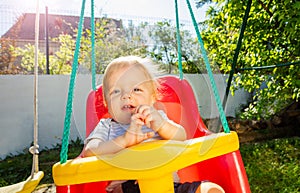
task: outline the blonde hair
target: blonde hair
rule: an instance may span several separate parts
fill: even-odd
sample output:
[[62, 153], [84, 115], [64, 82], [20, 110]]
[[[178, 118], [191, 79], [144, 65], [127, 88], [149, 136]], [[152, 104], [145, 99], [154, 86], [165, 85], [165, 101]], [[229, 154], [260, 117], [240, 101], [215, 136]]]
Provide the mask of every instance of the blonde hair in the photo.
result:
[[120, 57], [115, 59], [109, 63], [105, 70], [102, 82], [103, 92], [103, 96], [106, 102], [106, 92], [108, 87], [109, 77], [118, 69], [124, 69], [130, 67], [136, 67], [141, 70], [141, 71], [150, 82], [151, 87], [153, 90], [154, 95], [157, 100], [158, 85], [157, 81], [154, 78], [152, 74], [150, 71], [149, 67], [152, 67], [153, 70], [155, 67], [151, 60], [135, 56], [123, 56], [125, 57]]

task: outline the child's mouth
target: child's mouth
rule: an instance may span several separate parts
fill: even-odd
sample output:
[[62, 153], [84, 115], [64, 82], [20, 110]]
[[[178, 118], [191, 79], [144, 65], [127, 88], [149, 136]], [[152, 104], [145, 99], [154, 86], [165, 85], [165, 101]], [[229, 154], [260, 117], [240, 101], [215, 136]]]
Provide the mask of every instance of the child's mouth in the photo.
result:
[[132, 105], [124, 105], [122, 108], [122, 110], [126, 111], [130, 111], [131, 113], [135, 112], [136, 107]]

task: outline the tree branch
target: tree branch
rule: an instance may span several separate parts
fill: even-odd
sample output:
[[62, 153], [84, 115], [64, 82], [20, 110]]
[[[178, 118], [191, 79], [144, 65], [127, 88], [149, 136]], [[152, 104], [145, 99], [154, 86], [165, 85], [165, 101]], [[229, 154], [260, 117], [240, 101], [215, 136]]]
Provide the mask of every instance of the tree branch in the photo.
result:
[[268, 7], [270, 6], [266, 6], [261, 0], [257, 0], [258, 2], [263, 8], [270, 16], [271, 18], [273, 15], [273, 14]]

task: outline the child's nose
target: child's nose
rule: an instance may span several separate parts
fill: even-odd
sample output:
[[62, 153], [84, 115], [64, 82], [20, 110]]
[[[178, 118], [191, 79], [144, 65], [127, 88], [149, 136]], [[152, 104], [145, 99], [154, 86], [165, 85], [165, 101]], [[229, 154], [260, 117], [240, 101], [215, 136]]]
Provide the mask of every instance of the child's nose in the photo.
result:
[[124, 92], [122, 96], [122, 99], [130, 99], [131, 97], [131, 92]]

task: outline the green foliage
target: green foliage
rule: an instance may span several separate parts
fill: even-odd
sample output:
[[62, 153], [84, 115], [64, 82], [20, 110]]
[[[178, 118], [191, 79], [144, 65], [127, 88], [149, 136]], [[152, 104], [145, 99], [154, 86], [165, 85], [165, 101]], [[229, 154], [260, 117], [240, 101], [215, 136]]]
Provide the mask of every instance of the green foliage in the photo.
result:
[[[4, 37], [0, 38], [0, 74], [16, 74], [20, 73], [20, 66], [16, 66], [14, 65], [15, 59], [12, 48], [15, 47], [16, 43], [17, 30], [16, 30], [18, 27], [15, 29], [11, 29], [10, 32], [11, 37], [7, 38]], [[21, 24], [17, 23], [15, 25], [19, 26]]]
[[[153, 26], [146, 23], [141, 23], [136, 26], [131, 23], [128, 27], [120, 26], [120, 24], [110, 19], [103, 18], [95, 20], [95, 39], [93, 40], [95, 44], [96, 68], [96, 73], [103, 73], [106, 66], [112, 59], [126, 55], [135, 55], [143, 57], [150, 57], [160, 64], [162, 68], [170, 73], [175, 73], [178, 71], [177, 52], [176, 27], [168, 21], [157, 22]], [[58, 45], [57, 49], [49, 57], [49, 66], [50, 74], [69, 74], [71, 71], [76, 37], [66, 34], [61, 34], [60, 36], [51, 40], [52, 45]], [[181, 41], [182, 64], [184, 73], [200, 73], [206, 71], [205, 66], [201, 57], [199, 46], [197, 40], [191, 35], [189, 31], [183, 29], [183, 24], [180, 29]], [[80, 42], [80, 49], [78, 61], [79, 66], [88, 71], [91, 69], [91, 29], [84, 29]], [[22, 67], [27, 74], [32, 74], [34, 69], [34, 46], [30, 44], [22, 48], [17, 48], [13, 47], [14, 56], [19, 58]], [[46, 57], [44, 53], [39, 52], [39, 73], [46, 73]], [[73, 34], [77, 34], [77, 29], [73, 29]]]
[[[132, 26], [128, 29], [120, 29], [112, 20], [104, 19], [96, 20], [95, 27], [95, 41], [96, 69], [97, 73], [103, 73], [106, 65], [114, 58], [125, 55], [133, 55], [146, 56], [146, 51], [147, 47], [142, 36], [141, 35], [142, 27], [136, 27]], [[50, 74], [70, 74], [73, 61], [73, 57], [75, 48], [75, 42], [76, 38], [66, 34], [60, 34], [58, 38], [52, 39], [52, 43], [59, 45], [57, 50], [53, 54], [49, 56], [49, 66]], [[18, 47], [13, 47], [14, 56], [20, 58], [21, 65], [27, 74], [32, 74], [34, 69], [34, 45], [29, 44], [22, 48]], [[81, 40], [79, 57], [78, 62], [79, 65], [89, 70], [91, 65], [91, 31], [87, 28], [83, 33]], [[46, 73], [46, 58], [45, 54], [39, 51], [38, 55], [39, 67], [39, 73]], [[77, 29], [73, 29], [75, 35], [77, 33]], [[128, 33], [130, 29], [131, 33]]]
[[[55, 52], [55, 54], [49, 56], [49, 63], [52, 65], [49, 65], [50, 74], [69, 74], [71, 71], [71, 64], [73, 57], [72, 47], [74, 44], [74, 42], [69, 35], [60, 35], [58, 39], [53, 41], [58, 41], [60, 44], [59, 50]], [[21, 67], [26, 70], [24, 71], [28, 74], [33, 74], [34, 72], [34, 57], [35, 49], [34, 45], [30, 44], [26, 44], [24, 48], [18, 47], [13, 48], [14, 55], [15, 57], [19, 57], [21, 61]], [[46, 58], [45, 54], [39, 51], [38, 52], [38, 64], [39, 72], [42, 73], [46, 74]]]
[[271, 193], [275, 192], [286, 193], [295, 193], [300, 191], [300, 180], [299, 176], [300, 170], [300, 140], [299, 136], [294, 138], [284, 139], [277, 139], [264, 142], [257, 143], [251, 144], [242, 144], [240, 150], [243, 158], [246, 171], [248, 177], [251, 190], [254, 193], [266, 192]]
[[166, 68], [168, 72], [168, 73], [172, 73], [172, 66], [174, 66], [176, 61], [176, 33], [174, 26], [171, 26], [170, 22], [166, 21], [162, 21], [164, 22], [158, 22], [154, 25], [153, 29], [149, 31], [149, 36], [153, 39], [154, 43], [154, 45], [152, 49], [151, 56], [155, 58], [157, 62], [158, 61], [162, 63], [167, 63], [168, 65]]
[[[178, 52], [176, 34], [176, 26], [172, 25], [170, 21], [164, 21], [155, 23], [149, 32], [149, 37], [153, 40], [154, 44], [150, 51], [150, 56], [156, 61], [161, 64], [162, 68], [168, 72], [168, 73], [177, 72], [178, 65], [177, 60], [178, 59], [177, 52]], [[188, 30], [184, 30], [183, 25], [181, 25], [180, 28], [181, 50], [183, 71], [185, 73], [200, 73], [206, 72], [205, 66], [203, 61], [201, 57], [200, 49], [199, 45], [197, 41], [191, 34]]]
[[[20, 154], [16, 160], [13, 156], [1, 161], [0, 168], [1, 179], [0, 180], [0, 186], [5, 186], [23, 181], [27, 179], [30, 174], [31, 170], [30, 165], [27, 163], [32, 163], [32, 157], [30, 154], [26, 155], [27, 154]], [[28, 167], [23, 167], [26, 165]]]
[[5, 73], [9, 74], [13, 74], [14, 73], [14, 69], [12, 69], [12, 64], [14, 60], [14, 58], [12, 52], [11, 45], [14, 45], [14, 40], [4, 38], [0, 38], [0, 74], [5, 74]]
[[[131, 26], [127, 29], [119, 28], [115, 23], [110, 21], [111, 20], [103, 19], [101, 21], [97, 21], [95, 25], [95, 39], [96, 71], [98, 73], [103, 73], [105, 68], [112, 59], [122, 56], [127, 55], [137, 55], [142, 57], [146, 57], [146, 51], [147, 47], [144, 42], [141, 32], [144, 29], [142, 24], [138, 27]], [[81, 52], [83, 56], [86, 56], [83, 61], [82, 65], [89, 69], [91, 65], [91, 30], [86, 31], [87, 36], [82, 37], [81, 44]]]
[[49, 68], [50, 74], [69, 74], [71, 71], [75, 46], [75, 40], [69, 35], [65, 34], [61, 34], [58, 38], [54, 39], [53, 40], [59, 44], [59, 50], [49, 57]]
[[[33, 74], [34, 72], [34, 57], [35, 49], [34, 45], [30, 44], [26, 44], [24, 48], [16, 47], [14, 50], [14, 56], [16, 57], [20, 57], [21, 59], [21, 67], [25, 69], [26, 69], [27, 73], [29, 74]], [[39, 70], [44, 71], [46, 66], [45, 59], [45, 54], [40, 52], [38, 52], [38, 61]]]
[[[300, 2], [287, 0], [283, 1], [277, 0], [273, 1], [259, 0], [253, 0], [243, 40], [243, 44], [241, 48], [237, 65], [238, 69], [253, 67], [267, 66], [292, 62], [300, 61], [300, 43], [299, 39], [300, 29]], [[267, 119], [271, 117], [292, 101], [298, 101], [300, 94], [299, 90], [300, 68], [298, 64], [279, 68], [255, 71], [240, 71], [235, 74], [235, 78], [232, 89], [234, 91], [239, 88], [243, 88], [247, 91], [254, 94], [251, 102], [242, 117], [252, 119]], [[204, 24], [207, 28], [203, 31], [203, 38], [210, 57], [214, 63], [219, 65], [221, 70], [225, 73], [229, 73], [232, 67], [233, 57], [236, 47], [236, 43], [239, 36], [239, 31], [246, 6], [246, 1], [236, 1], [238, 0], [226, 1], [216, 1], [218, 4], [208, 10], [209, 18]]]

